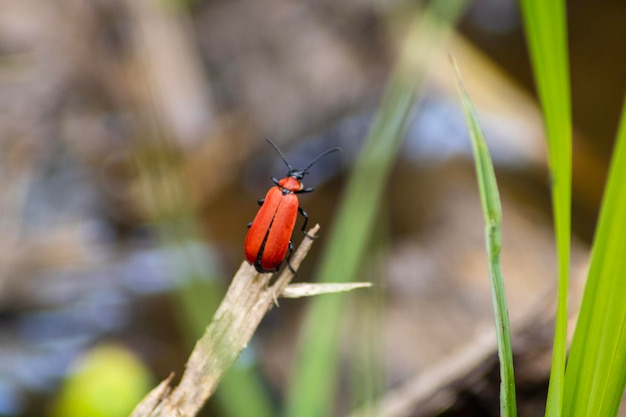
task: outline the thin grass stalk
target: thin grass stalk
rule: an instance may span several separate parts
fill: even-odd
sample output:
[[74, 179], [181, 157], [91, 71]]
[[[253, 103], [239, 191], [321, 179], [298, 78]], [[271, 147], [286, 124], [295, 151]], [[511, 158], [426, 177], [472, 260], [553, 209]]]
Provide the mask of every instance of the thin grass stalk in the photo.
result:
[[502, 417], [516, 417], [516, 399], [513, 360], [508, 309], [500, 260], [501, 244], [502, 209], [493, 164], [476, 113], [463, 84], [456, 62], [452, 59], [458, 87], [472, 144], [478, 183], [485, 222], [485, 230], [489, 277], [491, 286], [496, 326], [496, 334], [500, 364], [501, 385], [500, 390], [500, 408]]
[[567, 335], [567, 305], [571, 228], [571, 172], [572, 168], [571, 109], [565, 2], [561, 0], [552, 1], [536, 0], [520, 0], [529, 50], [539, 97], [541, 102], [548, 137], [549, 157], [552, 179], [552, 198], [558, 262], [558, 286], [557, 307], [553, 353], [549, 387], [546, 410], [546, 416], [555, 417], [560, 416], [563, 405], [563, 398]]

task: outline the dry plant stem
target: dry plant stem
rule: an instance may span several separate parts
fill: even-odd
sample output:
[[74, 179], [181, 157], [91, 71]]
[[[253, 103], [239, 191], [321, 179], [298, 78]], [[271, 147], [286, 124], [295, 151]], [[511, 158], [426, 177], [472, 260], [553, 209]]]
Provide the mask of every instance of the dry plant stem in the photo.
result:
[[[497, 362], [497, 350], [496, 333], [493, 326], [489, 326], [477, 332], [475, 336], [458, 350], [445, 358], [428, 366], [418, 374], [399, 386], [388, 391], [370, 408], [365, 407], [352, 412], [346, 417], [404, 417], [409, 416], [422, 417], [440, 414], [454, 403], [459, 391], [476, 383], [476, 375], [481, 375], [485, 369], [494, 367]], [[550, 287], [538, 297], [537, 301], [530, 306], [520, 318], [512, 323], [512, 328], [517, 344], [516, 351], [534, 360], [544, 357], [551, 357], [552, 341], [550, 337], [554, 322], [555, 304], [555, 287]], [[572, 305], [568, 334], [571, 341], [580, 305]], [[579, 299], [583, 284], [573, 286], [572, 299]], [[549, 365], [545, 370], [544, 377], [548, 377]]]
[[443, 361], [435, 364], [401, 386], [386, 393], [384, 397], [375, 405], [373, 409], [367, 408], [357, 410], [351, 413], [349, 417], [383, 416], [388, 417], [402, 417], [416, 414], [421, 416], [438, 414], [452, 404], [456, 395], [457, 388], [454, 384], [481, 364], [490, 359], [495, 360], [497, 352], [495, 330], [487, 328], [460, 350]]
[[[220, 306], [201, 339], [197, 342], [189, 358], [179, 385], [168, 392], [170, 388], [168, 383], [162, 383], [150, 392], [135, 409], [131, 417], [191, 417], [196, 415], [216, 388], [223, 373], [232, 366], [242, 350], [246, 347], [265, 314], [274, 306], [277, 295], [281, 294], [295, 275], [286, 267], [273, 285], [269, 286], [272, 274], [259, 274], [248, 262], [244, 262], [235, 276]], [[312, 239], [306, 237], [290, 259], [291, 266], [297, 270], [312, 245]], [[320, 228], [318, 224], [308, 231], [309, 236], [315, 236]]]
[[316, 295], [336, 293], [351, 291], [355, 289], [372, 287], [372, 282], [352, 282], [350, 283], [297, 283], [288, 285], [280, 294], [281, 297], [286, 298], [297, 298], [314, 296]]

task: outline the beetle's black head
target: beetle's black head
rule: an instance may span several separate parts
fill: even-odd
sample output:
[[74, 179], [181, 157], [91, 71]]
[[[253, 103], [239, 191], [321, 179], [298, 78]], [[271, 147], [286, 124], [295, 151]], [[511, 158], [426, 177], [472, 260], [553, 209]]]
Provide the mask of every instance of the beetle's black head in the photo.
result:
[[298, 180], [302, 180], [306, 174], [307, 175], [309, 173], [308, 171], [301, 169], [290, 169], [287, 175], [287, 176], [292, 177]]

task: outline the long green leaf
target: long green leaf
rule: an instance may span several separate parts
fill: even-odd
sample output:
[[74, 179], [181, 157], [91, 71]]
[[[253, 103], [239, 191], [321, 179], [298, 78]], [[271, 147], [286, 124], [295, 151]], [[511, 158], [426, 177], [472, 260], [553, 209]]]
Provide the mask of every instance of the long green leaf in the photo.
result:
[[573, 339], [565, 381], [566, 385], [564, 407], [564, 416], [616, 416], [626, 382], [626, 303], [624, 297], [626, 290], [626, 195], [626, 101], [622, 112], [620, 126], [592, 252], [590, 268], [578, 322]]
[[458, 87], [471, 139], [480, 194], [486, 226], [485, 228], [489, 275], [493, 298], [500, 369], [501, 383], [500, 405], [502, 417], [516, 417], [516, 404], [515, 387], [509, 316], [500, 261], [502, 210], [492, 161], [475, 111], [463, 84], [456, 62], [452, 59]]
[[[449, 32], [450, 23], [455, 21], [465, 4], [465, 0], [435, 0], [430, 7], [413, 25], [399, 63], [389, 83], [379, 110], [346, 189], [345, 198], [338, 215], [316, 279], [322, 282], [353, 281], [356, 275], [373, 228], [393, 159], [397, 153], [404, 135], [407, 120], [414, 104], [418, 89], [424, 76], [426, 66]], [[305, 318], [303, 332], [300, 339], [300, 350], [296, 358], [287, 401], [286, 415], [290, 417], [324, 417], [331, 414], [337, 377], [338, 346], [340, 319], [345, 297], [340, 294], [315, 298]]]
[[542, 106], [548, 138], [550, 164], [552, 175], [552, 197], [558, 259], [558, 297], [553, 357], [546, 411], [546, 416], [556, 417], [561, 415], [566, 354], [567, 330], [567, 305], [571, 225], [571, 156], [572, 152], [571, 135], [571, 110], [568, 62], [566, 17], [564, 0], [521, 0], [526, 35], [529, 47], [538, 92]]

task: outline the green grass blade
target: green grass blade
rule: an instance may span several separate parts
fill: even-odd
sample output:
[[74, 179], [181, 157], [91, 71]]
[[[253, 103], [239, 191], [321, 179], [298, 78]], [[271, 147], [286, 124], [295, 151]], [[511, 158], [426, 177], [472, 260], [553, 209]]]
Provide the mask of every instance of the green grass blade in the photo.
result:
[[567, 332], [567, 305], [571, 225], [571, 166], [572, 162], [571, 125], [571, 107], [568, 62], [566, 17], [564, 0], [547, 1], [543, 0], [521, 0], [526, 34], [538, 92], [542, 107], [547, 131], [549, 150], [549, 158], [552, 175], [552, 195], [558, 262], [558, 297], [554, 343], [549, 389], [545, 416], [561, 416], [566, 354]]
[[456, 62], [452, 59], [459, 91], [471, 139], [480, 194], [486, 226], [486, 243], [488, 259], [488, 267], [494, 307], [498, 351], [500, 362], [501, 389], [500, 398], [501, 417], [516, 417], [516, 404], [515, 387], [509, 318], [506, 296], [500, 262], [501, 240], [501, 226], [502, 212], [495, 174], [491, 158], [473, 106], [463, 84]]
[[[388, 84], [380, 109], [376, 116], [349, 182], [316, 279], [321, 282], [337, 282], [354, 280], [360, 265], [374, 226], [392, 161], [397, 153], [404, 135], [407, 119], [414, 105], [417, 92], [425, 73], [425, 68], [434, 52], [439, 48], [449, 31], [449, 23], [455, 21], [465, 4], [465, 0], [435, 0], [427, 11], [413, 25], [398, 65]], [[331, 414], [337, 377], [338, 346], [340, 319], [346, 297], [338, 294], [312, 298], [300, 339], [300, 349], [296, 357], [286, 405], [286, 415], [290, 417], [324, 417]]]
[[566, 385], [564, 407], [564, 416], [616, 416], [626, 382], [626, 304], [623, 299], [626, 291], [626, 200], [626, 101], [622, 112], [620, 126], [592, 251], [591, 262], [578, 322], [572, 343], [566, 376]]

